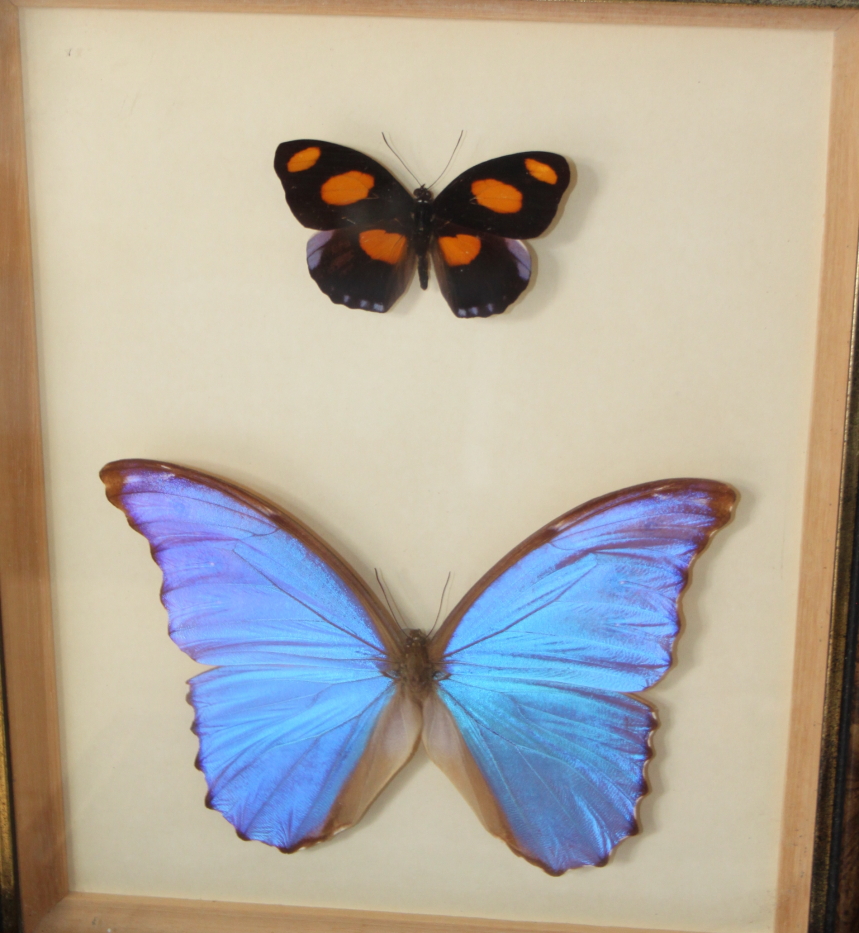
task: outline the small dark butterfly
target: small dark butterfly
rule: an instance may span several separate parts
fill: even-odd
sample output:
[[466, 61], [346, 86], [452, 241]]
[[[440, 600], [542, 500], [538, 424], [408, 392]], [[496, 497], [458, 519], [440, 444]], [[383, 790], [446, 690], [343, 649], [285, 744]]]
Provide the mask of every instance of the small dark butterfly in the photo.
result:
[[421, 186], [411, 195], [381, 164], [355, 150], [329, 142], [305, 139], [281, 143], [276, 152], [274, 166], [284, 188], [288, 205], [303, 226], [322, 231], [308, 240], [307, 257], [310, 275], [334, 303], [376, 312], [387, 312], [409, 285], [416, 259], [421, 287], [427, 289], [430, 255], [442, 293], [456, 316], [463, 318], [486, 317], [503, 312], [525, 290], [531, 275], [531, 256], [521, 240], [541, 235], [553, 220], [570, 179], [569, 164], [561, 155], [541, 151], [523, 152], [483, 162], [462, 173], [435, 198], [427, 186]]

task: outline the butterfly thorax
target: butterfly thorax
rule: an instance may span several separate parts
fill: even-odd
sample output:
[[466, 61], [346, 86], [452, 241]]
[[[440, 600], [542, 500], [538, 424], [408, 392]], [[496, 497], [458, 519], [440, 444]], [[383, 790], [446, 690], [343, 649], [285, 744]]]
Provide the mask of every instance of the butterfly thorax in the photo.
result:
[[415, 205], [413, 210], [414, 226], [415, 233], [414, 238], [415, 249], [418, 259], [418, 275], [421, 288], [425, 290], [428, 286], [428, 254], [432, 232], [433, 194], [427, 187], [422, 186], [414, 190]]
[[412, 695], [417, 699], [423, 699], [433, 688], [435, 681], [439, 678], [440, 670], [437, 664], [430, 660], [428, 649], [429, 639], [426, 633], [420, 630], [410, 629], [405, 632], [405, 639], [400, 660], [395, 664], [390, 672], [392, 678], [401, 681]]

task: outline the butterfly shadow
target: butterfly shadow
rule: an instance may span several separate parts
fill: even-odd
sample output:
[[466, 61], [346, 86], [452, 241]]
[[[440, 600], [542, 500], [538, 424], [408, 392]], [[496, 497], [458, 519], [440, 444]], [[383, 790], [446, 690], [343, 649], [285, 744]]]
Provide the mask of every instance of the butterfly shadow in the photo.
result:
[[[737, 508], [728, 527], [732, 533], [711, 539], [706, 551], [707, 556], [695, 564], [683, 596], [680, 613], [681, 629], [673, 652], [672, 663], [665, 676], [675, 682], [688, 675], [705, 655], [706, 619], [701, 610], [701, 601], [708, 588], [708, 566], [711, 561], [721, 564], [720, 551], [731, 546], [733, 535], [742, 530], [749, 524], [753, 516], [756, 497], [746, 486], [734, 485], [739, 494]], [[652, 737], [652, 753], [645, 772], [647, 789], [637, 808], [638, 833], [628, 837], [615, 849], [610, 859], [610, 863], [627, 864], [638, 858], [637, 849], [642, 837], [646, 838], [663, 828], [660, 805], [663, 795], [672, 789], [665, 776], [670, 768], [673, 749], [669, 740], [675, 720], [674, 708], [665, 696], [652, 701], [646, 692], [640, 699], [645, 700], [656, 712], [658, 723]]]
[[[531, 257], [532, 273], [528, 286], [508, 309], [518, 320], [531, 320], [542, 312], [541, 303], [529, 302], [525, 308], [519, 308], [520, 304], [535, 288], [539, 288], [545, 305], [555, 299], [572, 266], [570, 262], [562, 261], [553, 246], [565, 246], [577, 240], [585, 227], [591, 207], [596, 198], [599, 186], [597, 173], [589, 164], [570, 162], [571, 182], [561, 200], [558, 210], [553, 221], [539, 239], [539, 253], [531, 247], [531, 241], [526, 242]], [[551, 234], [552, 244], [541, 242]], [[573, 201], [572, 207], [568, 208], [569, 200]], [[498, 317], [506, 318], [506, 314]]]
[[[708, 567], [713, 562], [721, 563], [721, 551], [732, 546], [733, 538], [748, 526], [754, 515], [756, 500], [755, 493], [738, 483], [734, 488], [738, 493], [737, 505], [730, 522], [726, 525], [727, 533], [711, 539], [702, 557], [692, 568], [680, 605], [680, 631], [673, 655], [671, 666], [665, 676], [679, 678], [684, 676], [695, 667], [706, 654], [703, 642], [706, 635], [702, 606], [708, 594]], [[689, 619], [695, 620], [692, 625], [687, 624]]]

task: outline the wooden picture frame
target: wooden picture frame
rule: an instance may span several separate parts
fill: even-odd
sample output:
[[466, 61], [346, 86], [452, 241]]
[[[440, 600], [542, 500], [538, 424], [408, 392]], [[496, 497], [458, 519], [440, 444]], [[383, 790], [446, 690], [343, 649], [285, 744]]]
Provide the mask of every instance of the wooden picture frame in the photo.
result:
[[854, 328], [859, 234], [859, 8], [859, 3], [747, 6], [716, 3], [586, 2], [543, 3], [536, 0], [331, 0], [323, 5], [301, 0], [0, 0], [0, 422], [0, 608], [2, 616], [5, 743], [0, 744], [0, 902], [3, 930], [52, 933], [98, 929], [153, 933], [172, 930], [263, 931], [282, 924], [295, 931], [440, 931], [624, 933], [615, 928], [184, 901], [68, 892], [46, 523], [18, 17], [18, 7], [96, 7], [118, 9], [340, 14], [826, 30], [835, 36], [820, 309], [805, 512], [791, 734], [775, 933], [848, 933], [859, 921], [859, 728], [859, 669], [856, 644], [859, 625], [859, 496], [859, 408], [856, 401]]

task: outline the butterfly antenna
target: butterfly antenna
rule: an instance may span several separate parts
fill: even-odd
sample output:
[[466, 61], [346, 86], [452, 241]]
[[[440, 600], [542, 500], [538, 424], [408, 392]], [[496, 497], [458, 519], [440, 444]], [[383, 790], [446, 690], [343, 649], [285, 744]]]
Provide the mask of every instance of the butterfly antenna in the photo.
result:
[[444, 176], [451, 164], [464, 136], [464, 130], [462, 130], [452, 153], [445, 167], [442, 172], [431, 184], [425, 187], [432, 188]]
[[395, 614], [380, 572], [378, 568], [374, 568], [375, 577], [380, 588], [390, 613], [396, 619]]
[[399, 622], [402, 628], [407, 628], [405, 618], [398, 606], [392, 593], [391, 594], [391, 600], [393, 604], [399, 618]]
[[401, 163], [406, 170], [412, 177], [419, 186], [421, 186], [421, 182], [414, 174], [404, 160], [394, 148], [386, 136], [384, 132], [382, 132], [383, 139], [386, 145]]
[[441, 615], [446, 595], [452, 576], [452, 572], [449, 572], [441, 595], [439, 607], [435, 620], [429, 634], [432, 635], [438, 625]]
[[402, 616], [393, 598], [389, 593], [383, 581], [382, 575], [378, 568], [374, 568], [375, 575], [380, 588], [382, 592], [389, 610], [393, 618], [401, 628], [405, 628]]

